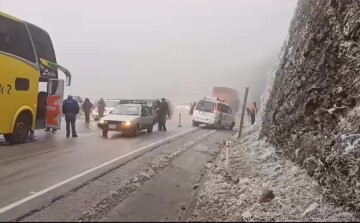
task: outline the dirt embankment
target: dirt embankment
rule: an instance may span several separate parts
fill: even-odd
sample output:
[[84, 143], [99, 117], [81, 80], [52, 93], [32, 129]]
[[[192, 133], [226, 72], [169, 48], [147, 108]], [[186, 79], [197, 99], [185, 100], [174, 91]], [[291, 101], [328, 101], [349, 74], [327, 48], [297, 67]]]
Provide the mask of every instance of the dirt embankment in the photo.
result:
[[261, 136], [267, 136], [270, 143], [276, 146], [276, 153], [294, 161], [306, 170], [309, 175], [314, 177], [321, 186], [324, 198], [360, 212], [360, 58], [360, 0], [300, 0], [289, 30], [289, 34], [279, 68], [276, 72], [274, 83], [269, 99], [265, 108]]

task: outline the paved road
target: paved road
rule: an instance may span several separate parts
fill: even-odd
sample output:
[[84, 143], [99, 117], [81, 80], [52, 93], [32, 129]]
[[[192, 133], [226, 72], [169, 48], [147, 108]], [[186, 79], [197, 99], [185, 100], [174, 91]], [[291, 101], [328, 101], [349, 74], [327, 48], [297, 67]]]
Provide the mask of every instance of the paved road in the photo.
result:
[[[55, 133], [36, 130], [34, 138], [27, 143], [22, 145], [10, 146], [5, 143], [0, 143], [0, 221], [60, 221], [99, 220], [106, 217], [108, 213], [149, 179], [148, 174], [152, 176], [158, 174], [165, 168], [173, 166], [172, 160], [187, 147], [202, 137], [216, 132], [209, 141], [202, 142], [211, 146], [214, 142], [230, 135], [231, 131], [223, 131], [217, 132], [209, 129], [193, 128], [187, 111], [182, 111], [182, 127], [178, 128], [178, 112], [175, 112], [175, 118], [167, 122], [168, 132], [154, 132], [150, 134], [144, 133], [135, 138], [122, 136], [118, 133], [110, 133], [107, 139], [101, 137], [101, 131], [97, 127], [95, 122], [91, 123], [90, 128], [86, 128], [81, 118], [77, 126], [79, 138], [65, 138], [64, 127]], [[205, 165], [196, 162], [200, 156], [195, 158], [196, 153], [190, 152], [190, 159], [199, 167]], [[192, 165], [188, 164], [189, 159], [185, 156], [179, 164], [191, 169]], [[190, 197], [186, 196], [182, 202], [187, 201]], [[203, 155], [209, 153], [206, 148]], [[184, 180], [174, 175], [180, 181]]]
[[158, 132], [155, 130], [150, 134], [144, 133], [135, 138], [121, 136], [119, 133], [110, 133], [108, 139], [102, 138], [100, 130], [96, 126], [96, 122], [92, 123], [89, 129], [85, 128], [84, 124], [78, 123], [78, 130], [79, 138], [74, 139], [72, 138], [66, 139], [65, 134], [63, 129], [55, 133], [40, 131], [35, 131], [35, 139], [25, 144], [13, 146], [9, 146], [4, 143], [0, 146], [0, 209], [8, 206], [18, 201], [59, 183], [76, 175], [107, 162], [117, 157], [128, 154], [140, 148], [193, 129], [188, 118], [183, 118], [183, 124], [181, 128], [177, 127], [177, 121], [168, 121], [167, 124], [169, 131], [165, 132]]

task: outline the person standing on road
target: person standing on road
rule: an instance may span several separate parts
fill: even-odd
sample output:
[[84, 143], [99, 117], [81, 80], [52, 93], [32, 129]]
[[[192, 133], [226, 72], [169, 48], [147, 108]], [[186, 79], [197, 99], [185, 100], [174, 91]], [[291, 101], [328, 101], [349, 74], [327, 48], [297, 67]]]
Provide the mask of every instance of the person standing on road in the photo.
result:
[[154, 101], [153, 106], [153, 111], [154, 117], [153, 124], [154, 126], [157, 122], [158, 124], [158, 115], [159, 107], [161, 102], [159, 100], [155, 100], [157, 101]]
[[193, 102], [193, 103], [190, 109], [189, 114], [190, 115], [192, 116], [193, 114], [194, 108], [195, 110], [196, 102]]
[[102, 97], [97, 104], [98, 108], [99, 119], [100, 117], [101, 119], [104, 115], [106, 105]]
[[85, 121], [87, 128], [89, 128], [90, 118], [90, 114], [93, 107], [93, 105], [87, 97], [82, 105], [82, 108], [84, 112], [85, 116]]
[[167, 115], [170, 119], [170, 114], [169, 110], [168, 105], [165, 100], [165, 98], [162, 98], [161, 102], [158, 109], [158, 131], [167, 131], [166, 126], [166, 117]]
[[76, 120], [76, 116], [79, 112], [79, 105], [77, 101], [76, 101], [70, 94], [66, 100], [64, 100], [62, 110], [65, 115], [66, 127], [66, 137], [68, 138], [70, 135], [70, 126], [71, 124], [71, 128], [72, 136], [73, 138], [78, 136], [76, 133], [76, 129], [75, 124]]

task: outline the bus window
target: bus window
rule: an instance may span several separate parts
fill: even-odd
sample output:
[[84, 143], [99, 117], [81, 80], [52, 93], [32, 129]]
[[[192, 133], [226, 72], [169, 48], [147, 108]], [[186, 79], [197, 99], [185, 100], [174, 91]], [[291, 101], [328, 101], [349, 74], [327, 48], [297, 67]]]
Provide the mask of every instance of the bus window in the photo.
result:
[[50, 37], [48, 33], [34, 25], [30, 24], [32, 23], [27, 23], [28, 28], [31, 35], [31, 37], [35, 46], [35, 49], [38, 57], [56, 63], [56, 58], [52, 42]]
[[[54, 50], [51, 39], [48, 33], [43, 30], [40, 28], [30, 23], [27, 23], [27, 26], [31, 35], [35, 48], [36, 52], [38, 58], [41, 58], [51, 62], [56, 63], [56, 58]], [[53, 78], [57, 79], [58, 77], [58, 73], [57, 69], [52, 69], [48, 67], [44, 67], [44, 66], [40, 64], [41, 81], [46, 81], [48, 77], [49, 78]]]
[[36, 61], [30, 38], [30, 37], [24, 24], [1, 16], [0, 19], [0, 51], [15, 55], [32, 62], [35, 63]]
[[29, 79], [23, 78], [16, 78], [15, 83], [15, 89], [18, 91], [28, 91], [30, 87], [30, 83]]

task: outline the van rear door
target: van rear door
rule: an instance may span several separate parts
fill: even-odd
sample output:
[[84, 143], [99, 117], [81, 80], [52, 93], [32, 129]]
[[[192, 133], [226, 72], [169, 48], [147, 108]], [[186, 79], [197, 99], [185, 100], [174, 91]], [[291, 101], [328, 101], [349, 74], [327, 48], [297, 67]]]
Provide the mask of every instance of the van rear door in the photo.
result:
[[210, 124], [214, 124], [215, 118], [215, 103], [210, 101], [204, 100], [200, 100], [197, 104], [193, 115], [197, 117], [197, 118], [205, 123]]

